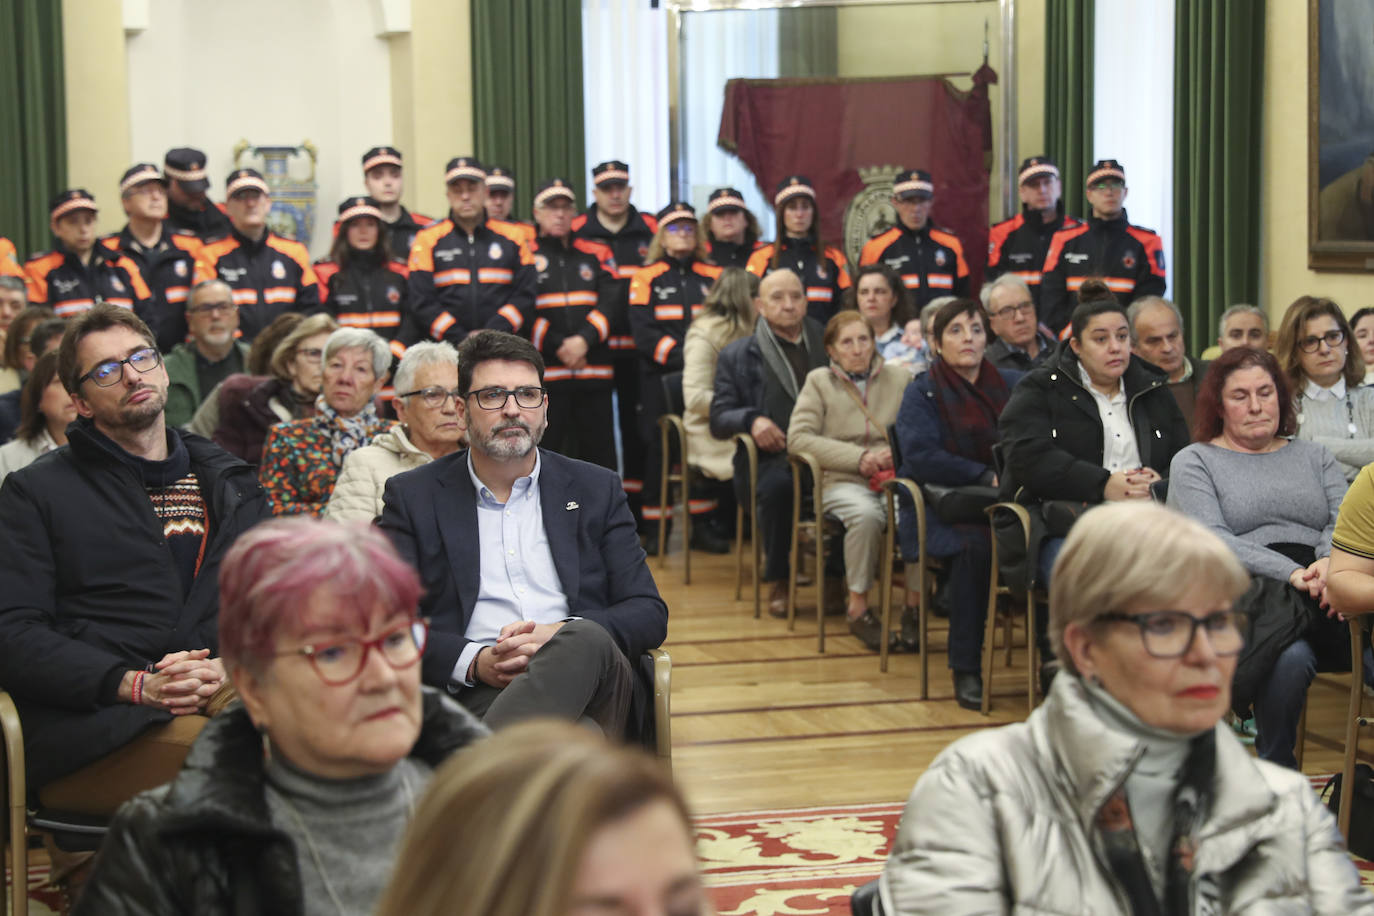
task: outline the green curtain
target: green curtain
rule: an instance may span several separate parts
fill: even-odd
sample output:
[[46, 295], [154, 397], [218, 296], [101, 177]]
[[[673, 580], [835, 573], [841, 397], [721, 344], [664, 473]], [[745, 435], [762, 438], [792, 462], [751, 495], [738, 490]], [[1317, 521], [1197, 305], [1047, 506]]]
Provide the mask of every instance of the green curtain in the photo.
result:
[[472, 22], [475, 153], [484, 164], [510, 168], [516, 177], [516, 198], [512, 218], [528, 220], [534, 190], [541, 182], [556, 176], [570, 181], [582, 197], [587, 194], [583, 113], [581, 0], [472, 0]]
[[1197, 353], [1215, 341], [1220, 314], [1232, 304], [1258, 302], [1261, 209], [1259, 152], [1261, 145], [1265, 4], [1176, 0], [1174, 124], [1174, 262], [1169, 273], [1172, 295], [1184, 315], [1190, 348]]
[[1060, 167], [1066, 211], [1076, 215], [1085, 209], [1084, 180], [1093, 161], [1094, 59], [1094, 34], [1095, 0], [1048, 0], [1046, 7], [1045, 92], [1044, 124], [1045, 152]]
[[62, 5], [60, 0], [0, 0], [0, 170], [0, 234], [11, 238], [21, 259], [49, 245], [48, 200], [66, 185], [67, 175], [62, 27]]

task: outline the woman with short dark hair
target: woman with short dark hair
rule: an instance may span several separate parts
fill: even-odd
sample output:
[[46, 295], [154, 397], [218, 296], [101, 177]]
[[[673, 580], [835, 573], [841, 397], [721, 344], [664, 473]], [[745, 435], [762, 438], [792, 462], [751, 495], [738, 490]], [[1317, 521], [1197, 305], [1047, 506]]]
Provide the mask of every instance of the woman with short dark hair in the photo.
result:
[[51, 351], [38, 358], [20, 394], [21, 418], [14, 439], [0, 447], [0, 482], [11, 472], [27, 465], [39, 456], [67, 443], [66, 428], [77, 416], [76, 406], [58, 374], [57, 353]]

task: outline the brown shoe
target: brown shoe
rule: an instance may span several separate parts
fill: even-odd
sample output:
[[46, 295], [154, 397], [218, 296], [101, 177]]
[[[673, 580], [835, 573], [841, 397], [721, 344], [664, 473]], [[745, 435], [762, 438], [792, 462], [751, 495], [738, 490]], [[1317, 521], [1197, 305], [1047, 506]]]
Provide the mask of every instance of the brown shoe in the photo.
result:
[[858, 618], [848, 618], [849, 632], [856, 637], [872, 652], [878, 652], [880, 648], [883, 634], [881, 621], [874, 615], [871, 609], [866, 609]]
[[768, 600], [768, 614], [775, 618], [787, 618], [787, 595], [788, 591], [786, 583], [781, 581], [773, 583]]

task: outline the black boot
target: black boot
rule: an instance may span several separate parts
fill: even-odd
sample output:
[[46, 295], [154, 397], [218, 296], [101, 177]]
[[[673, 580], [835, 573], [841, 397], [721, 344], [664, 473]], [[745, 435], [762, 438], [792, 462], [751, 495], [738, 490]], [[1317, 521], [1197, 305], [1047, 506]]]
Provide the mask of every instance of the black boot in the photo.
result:
[[914, 606], [906, 606], [903, 610], [900, 621], [900, 630], [897, 639], [897, 644], [903, 652], [918, 652], [920, 645], [919, 618], [919, 608]]
[[954, 689], [956, 702], [961, 708], [981, 711], [983, 692], [983, 685], [980, 673], [976, 671], [962, 672], [955, 670], [953, 674]]

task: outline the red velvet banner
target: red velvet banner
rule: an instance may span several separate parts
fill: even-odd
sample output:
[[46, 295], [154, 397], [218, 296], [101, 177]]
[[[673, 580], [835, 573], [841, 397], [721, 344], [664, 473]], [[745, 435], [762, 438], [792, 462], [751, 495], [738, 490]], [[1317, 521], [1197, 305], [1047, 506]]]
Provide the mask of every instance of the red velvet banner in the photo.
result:
[[996, 73], [985, 65], [973, 76], [974, 88], [960, 92], [944, 78], [916, 77], [835, 80], [777, 80], [735, 79], [727, 82], [717, 145], [737, 155], [753, 172], [766, 198], [770, 200], [778, 181], [790, 174], [807, 175], [816, 185], [822, 237], [833, 244], [842, 239], [845, 208], [864, 187], [858, 169], [887, 165], [930, 170], [936, 187], [933, 222], [954, 231], [962, 241], [971, 272], [972, 288], [977, 290], [986, 261], [990, 154], [993, 145], [987, 85], [997, 81]]

